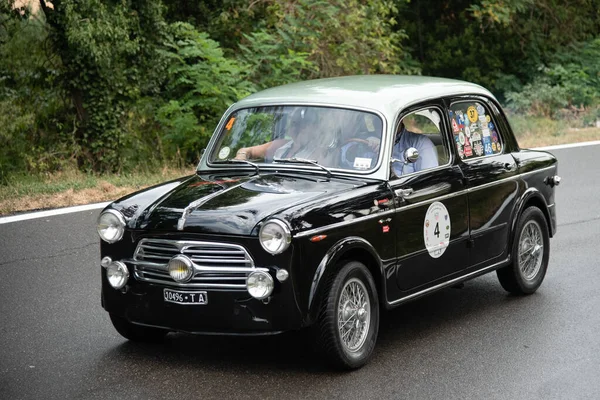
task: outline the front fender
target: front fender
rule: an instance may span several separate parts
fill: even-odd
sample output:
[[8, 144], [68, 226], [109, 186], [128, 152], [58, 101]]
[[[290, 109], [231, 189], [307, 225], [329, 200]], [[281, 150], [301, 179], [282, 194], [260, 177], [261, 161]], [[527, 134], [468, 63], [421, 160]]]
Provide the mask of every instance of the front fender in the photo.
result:
[[[354, 254], [358, 253], [362, 259], [367, 261], [367, 266], [371, 271], [375, 280], [378, 284], [378, 289], [386, 287], [381, 282], [383, 274], [383, 268], [381, 260], [375, 248], [366, 240], [360, 237], [347, 237], [338, 241], [328, 250], [316, 269], [313, 277], [308, 300], [308, 326], [316, 320], [318, 316], [320, 305], [323, 299], [327, 285], [335, 276], [335, 272], [339, 267], [339, 261], [344, 259], [351, 251]], [[380, 297], [384, 294], [379, 293]]]

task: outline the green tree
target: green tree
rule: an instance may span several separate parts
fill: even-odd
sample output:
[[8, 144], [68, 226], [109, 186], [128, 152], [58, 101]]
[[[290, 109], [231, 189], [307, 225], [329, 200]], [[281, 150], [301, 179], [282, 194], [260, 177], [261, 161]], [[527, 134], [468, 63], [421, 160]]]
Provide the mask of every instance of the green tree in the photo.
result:
[[129, 105], [145, 92], [156, 93], [160, 90], [160, 78], [163, 74], [164, 65], [158, 56], [157, 45], [161, 40], [165, 25], [162, 19], [161, 3], [147, 0], [134, 1], [68, 0], [54, 0], [51, 8], [40, 0], [49, 28], [49, 38], [61, 61], [60, 83], [68, 94], [76, 110], [77, 126], [74, 139], [81, 149], [78, 158], [80, 167], [98, 170], [119, 170], [123, 160], [119, 157], [124, 138], [120, 123]]
[[186, 160], [192, 162], [198, 160], [200, 150], [206, 145], [212, 134], [223, 111], [234, 102], [251, 93], [255, 88], [247, 79], [247, 67], [232, 59], [226, 59], [218, 43], [210, 39], [206, 33], [198, 32], [191, 24], [178, 22], [169, 26], [170, 37], [165, 44], [166, 49], [160, 52], [168, 63], [166, 90], [162, 95], [166, 102], [158, 111], [157, 118], [167, 133], [163, 136], [171, 153], [182, 153]]
[[548, 65], [553, 55], [574, 43], [591, 39], [600, 33], [600, 17], [598, 0], [576, 0], [569, 2], [554, 0], [479, 0], [414, 0], [408, 3], [398, 1], [399, 12], [396, 19], [400, 21], [411, 39], [413, 55], [421, 62], [424, 74], [464, 79], [482, 84], [501, 95], [505, 92], [518, 90], [537, 76], [540, 66]]
[[[299, 0], [295, 1], [283, 0], [267, 0], [262, 2], [266, 7], [267, 18], [262, 21], [259, 28], [243, 34], [243, 39], [241, 43], [242, 59], [251, 66], [251, 79], [260, 87], [268, 87], [302, 79], [309, 79], [354, 74], [395, 73], [419, 73], [419, 68], [402, 46], [406, 36], [403, 30], [397, 27], [392, 15], [395, 9], [392, 3], [384, 0], [365, 2], [354, 0], [343, 1]], [[225, 15], [249, 15], [240, 11], [236, 13], [229, 11]]]

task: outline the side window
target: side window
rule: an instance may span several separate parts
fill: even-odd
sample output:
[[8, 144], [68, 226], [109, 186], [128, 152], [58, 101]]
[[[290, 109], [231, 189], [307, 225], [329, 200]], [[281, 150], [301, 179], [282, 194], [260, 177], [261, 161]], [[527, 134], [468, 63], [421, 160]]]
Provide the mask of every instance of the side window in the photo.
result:
[[[447, 145], [443, 139], [443, 135], [441, 131], [441, 115], [437, 108], [424, 108], [409, 114], [402, 118], [397, 130], [394, 143], [392, 157], [399, 161], [393, 163], [392, 168], [394, 173], [399, 176], [444, 165], [449, 163], [449, 153]], [[404, 162], [404, 152], [411, 147], [416, 149], [419, 153], [419, 157], [416, 162], [412, 163]]]
[[449, 116], [454, 139], [458, 155], [462, 160], [466, 160], [478, 157], [489, 156], [502, 153], [503, 146], [501, 138], [493, 121], [489, 110], [483, 103], [476, 101], [469, 101], [455, 103], [450, 107]]

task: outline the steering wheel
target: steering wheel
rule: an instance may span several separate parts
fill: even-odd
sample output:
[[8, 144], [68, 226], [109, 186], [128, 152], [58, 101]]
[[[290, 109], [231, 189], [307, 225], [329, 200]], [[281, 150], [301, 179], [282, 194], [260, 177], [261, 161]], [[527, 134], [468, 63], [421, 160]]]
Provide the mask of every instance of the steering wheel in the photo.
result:
[[[347, 147], [346, 151], [342, 153], [343, 159], [341, 160], [343, 164], [353, 167], [355, 158], [359, 157], [363, 157], [370, 153], [374, 153], [374, 151], [367, 140], [358, 138], [352, 138], [345, 141], [343, 147]], [[350, 147], [346, 145], [351, 144]]]

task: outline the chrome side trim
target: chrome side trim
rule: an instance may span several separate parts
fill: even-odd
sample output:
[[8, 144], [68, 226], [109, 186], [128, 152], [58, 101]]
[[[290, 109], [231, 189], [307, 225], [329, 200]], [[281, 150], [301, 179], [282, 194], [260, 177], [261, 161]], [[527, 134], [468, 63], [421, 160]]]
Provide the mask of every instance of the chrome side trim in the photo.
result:
[[403, 206], [400, 207], [395, 211], [400, 212], [412, 209], [434, 201], [440, 201], [459, 196], [468, 193], [469, 189], [463, 189], [463, 190], [453, 193], [452, 193], [437, 197], [426, 200], [421, 201], [416, 203]]
[[536, 173], [537, 173], [549, 170], [556, 168], [556, 165], [551, 165], [551, 166], [536, 170], [522, 173], [520, 175], [521, 177], [535, 174]]
[[509, 262], [509, 258], [506, 259], [491, 265], [470, 273], [439, 284], [399, 299], [387, 303], [391, 306], [396, 306], [435, 291], [451, 286], [458, 283], [494, 270], [500, 267]]
[[352, 220], [338, 222], [322, 227], [312, 229], [304, 231], [298, 233], [293, 236], [295, 238], [300, 238], [313, 235], [321, 232], [337, 228], [372, 219], [382, 218], [388, 215], [395, 213], [395, 209], [391, 209], [377, 213], [352, 219]]
[[357, 218], [347, 221], [343, 221], [326, 226], [312, 229], [298, 233], [293, 236], [295, 238], [300, 238], [317, 234], [321, 232], [345, 226], [375, 218], [380, 218], [386, 216], [386, 215], [411, 209], [433, 201], [439, 201], [484, 189], [498, 184], [514, 180], [518, 180], [523, 177], [555, 168], [553, 164], [552, 166], [537, 170], [515, 175], [475, 187], [461, 190], [461, 191], [434, 198], [411, 204], [402, 206], [394, 210], [388, 210], [383, 212]]
[[293, 238], [300, 238], [313, 235], [321, 232], [345, 226], [364, 221], [376, 218], [382, 218], [390, 214], [414, 208], [433, 201], [438, 201], [462, 195], [467, 192], [467, 188], [458, 192], [449, 194], [431, 199], [426, 200], [416, 203], [402, 206], [402, 208], [389, 210], [357, 218], [347, 221], [338, 222], [327, 226], [316, 228], [298, 233]]
[[474, 187], [467, 189], [468, 194], [469, 193], [484, 189], [491, 187], [495, 185], [520, 179], [522, 175], [514, 175], [509, 177], [505, 178], [492, 182], [487, 183]]

